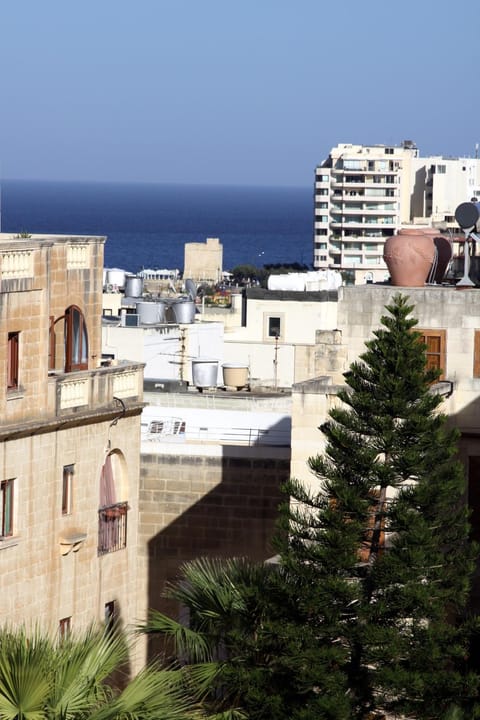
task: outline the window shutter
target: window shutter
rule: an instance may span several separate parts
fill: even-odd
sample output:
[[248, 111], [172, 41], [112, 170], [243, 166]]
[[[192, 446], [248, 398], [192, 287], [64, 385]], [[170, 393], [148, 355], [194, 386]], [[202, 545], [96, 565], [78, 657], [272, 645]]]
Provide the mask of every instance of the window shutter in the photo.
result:
[[473, 375], [475, 377], [480, 377], [480, 330], [475, 330], [474, 337], [474, 354]]

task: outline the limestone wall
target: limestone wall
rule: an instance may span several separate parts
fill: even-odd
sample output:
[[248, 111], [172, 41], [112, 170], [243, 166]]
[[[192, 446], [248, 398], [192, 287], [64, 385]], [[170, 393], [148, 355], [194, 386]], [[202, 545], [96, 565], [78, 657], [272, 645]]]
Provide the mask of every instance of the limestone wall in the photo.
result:
[[286, 448], [176, 445], [162, 443], [158, 448], [145, 442], [142, 446], [140, 502], [140, 554], [147, 564], [147, 585], [145, 589], [149, 606], [162, 609], [168, 607], [160, 596], [166, 580], [176, 577], [181, 563], [200, 556], [222, 557], [245, 556], [262, 561], [275, 554], [270, 545], [281, 497], [280, 486], [290, 475], [290, 449]]

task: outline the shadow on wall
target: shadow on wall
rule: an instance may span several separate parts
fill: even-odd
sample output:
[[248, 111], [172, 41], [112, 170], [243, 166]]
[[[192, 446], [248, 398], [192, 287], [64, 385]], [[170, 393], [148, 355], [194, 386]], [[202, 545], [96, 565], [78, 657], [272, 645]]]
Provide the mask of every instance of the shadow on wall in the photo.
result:
[[[195, 454], [196, 447], [192, 446], [192, 453], [187, 455], [169, 454], [142, 454], [141, 503], [159, 529], [148, 541], [148, 606], [178, 617], [178, 609], [162, 597], [165, 582], [177, 578], [181, 564], [198, 557], [227, 557], [242, 556], [262, 562], [273, 555], [271, 543], [282, 497], [280, 486], [290, 476], [290, 448], [252, 448], [237, 446], [222, 446], [222, 455], [218, 457]], [[158, 652], [160, 646], [152, 640], [148, 653], [150, 659]]]

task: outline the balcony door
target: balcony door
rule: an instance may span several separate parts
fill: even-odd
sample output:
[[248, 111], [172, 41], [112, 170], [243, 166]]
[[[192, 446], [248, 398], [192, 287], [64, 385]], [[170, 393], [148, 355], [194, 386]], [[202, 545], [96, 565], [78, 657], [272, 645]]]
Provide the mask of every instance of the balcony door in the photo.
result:
[[86, 324], [83, 314], [77, 306], [71, 305], [65, 312], [65, 372], [69, 372], [88, 369], [88, 337]]

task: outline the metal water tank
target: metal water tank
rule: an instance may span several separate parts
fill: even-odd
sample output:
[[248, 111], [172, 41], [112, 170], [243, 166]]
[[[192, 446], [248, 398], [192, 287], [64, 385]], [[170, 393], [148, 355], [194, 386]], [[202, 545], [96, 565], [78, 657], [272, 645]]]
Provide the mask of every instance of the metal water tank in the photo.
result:
[[153, 302], [143, 301], [136, 303], [136, 311], [139, 316], [141, 324], [156, 324], [165, 322], [165, 303], [161, 302]]
[[123, 289], [125, 284], [126, 271], [116, 268], [107, 269], [106, 278], [106, 283], [110, 285], [115, 286], [118, 288]]
[[142, 297], [143, 293], [143, 278], [133, 275], [127, 275], [125, 281], [125, 297]]
[[195, 302], [188, 300], [178, 300], [172, 304], [175, 321], [180, 324], [190, 324], [194, 322], [195, 314]]
[[199, 389], [213, 387], [217, 387], [218, 367], [219, 362], [218, 360], [206, 357], [198, 357], [192, 361], [192, 376], [193, 384]]

